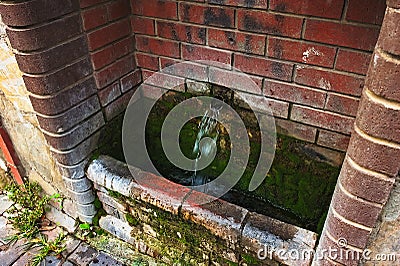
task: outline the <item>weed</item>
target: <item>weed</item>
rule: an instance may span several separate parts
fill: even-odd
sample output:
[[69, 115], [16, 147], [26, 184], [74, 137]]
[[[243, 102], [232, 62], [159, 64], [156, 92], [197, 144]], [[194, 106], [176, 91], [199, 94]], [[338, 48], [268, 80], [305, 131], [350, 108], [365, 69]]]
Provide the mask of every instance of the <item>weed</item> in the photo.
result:
[[54, 253], [57, 257], [59, 254], [67, 248], [63, 244], [64, 235], [62, 233], [58, 235], [56, 239], [52, 241], [48, 241], [47, 237], [46, 236], [41, 234], [39, 238], [31, 240], [26, 244], [23, 246], [25, 246], [25, 250], [28, 250], [32, 248], [39, 248], [39, 253], [34, 256], [30, 265], [32, 266], [36, 266], [40, 264], [50, 253]]

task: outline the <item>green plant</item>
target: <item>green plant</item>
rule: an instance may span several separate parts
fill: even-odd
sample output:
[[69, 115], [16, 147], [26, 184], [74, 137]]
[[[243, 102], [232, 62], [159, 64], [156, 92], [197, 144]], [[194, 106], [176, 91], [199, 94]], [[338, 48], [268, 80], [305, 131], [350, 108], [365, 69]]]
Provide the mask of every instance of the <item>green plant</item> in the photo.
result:
[[148, 260], [147, 262], [144, 258], [140, 257], [138, 258], [136, 258], [133, 262], [131, 266], [147, 266], [149, 265]]
[[64, 251], [66, 247], [63, 243], [65, 235], [62, 233], [58, 235], [56, 239], [52, 241], [48, 241], [47, 237], [46, 236], [41, 234], [39, 238], [31, 240], [26, 244], [24, 245], [25, 249], [25, 251], [30, 249], [33, 248], [39, 248], [39, 253], [34, 256], [30, 265], [31, 266], [36, 266], [40, 264], [50, 253], [55, 253], [53, 254], [58, 255], [63, 251]]

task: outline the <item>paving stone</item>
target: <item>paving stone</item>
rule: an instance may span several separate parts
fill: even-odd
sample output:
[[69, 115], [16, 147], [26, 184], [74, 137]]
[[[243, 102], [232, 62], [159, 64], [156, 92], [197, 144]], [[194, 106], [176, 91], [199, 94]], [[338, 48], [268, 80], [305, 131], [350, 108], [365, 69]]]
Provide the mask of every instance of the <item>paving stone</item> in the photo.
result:
[[81, 243], [78, 247], [67, 259], [74, 263], [81, 266], [85, 266], [89, 265], [89, 263], [93, 261], [94, 257], [95, 259], [98, 254], [98, 251], [88, 245], [84, 243]]
[[123, 264], [106, 254], [102, 252], [100, 252], [96, 258], [88, 265], [91, 266], [97, 266], [101, 265], [106, 266], [123, 266]]
[[4, 240], [8, 237], [17, 233], [17, 231], [13, 229], [12, 225], [9, 223], [8, 222], [7, 218], [3, 217], [0, 217], [0, 241], [1, 243], [5, 243], [6, 241]]
[[63, 263], [62, 266], [75, 266], [75, 264], [71, 263], [73, 262], [67, 261]]
[[13, 205], [13, 202], [9, 200], [7, 196], [5, 195], [0, 195], [0, 215], [2, 214]]
[[50, 205], [50, 210], [46, 215], [48, 219], [63, 227], [67, 229], [67, 231], [71, 233], [74, 232], [75, 228], [76, 228], [75, 224], [75, 220], [71, 217], [57, 209], [51, 206]]
[[[29, 262], [31, 262], [33, 258], [38, 251], [38, 249], [33, 249], [24, 253], [13, 265], [14, 266], [24, 266], [29, 265]], [[9, 248], [16, 248], [13, 246]]]
[[60, 266], [62, 265], [62, 261], [56, 257], [54, 256], [48, 256], [41, 262], [40, 266]]
[[66, 248], [62, 253], [62, 254], [64, 257], [68, 257], [68, 255], [69, 255], [78, 247], [81, 242], [81, 240], [75, 238], [69, 235], [65, 237], [65, 244]]
[[19, 240], [12, 246], [6, 250], [4, 251], [0, 251], [0, 258], [1, 266], [9, 266], [13, 264], [24, 252], [22, 248], [21, 249], [21, 245], [25, 243], [23, 240]]

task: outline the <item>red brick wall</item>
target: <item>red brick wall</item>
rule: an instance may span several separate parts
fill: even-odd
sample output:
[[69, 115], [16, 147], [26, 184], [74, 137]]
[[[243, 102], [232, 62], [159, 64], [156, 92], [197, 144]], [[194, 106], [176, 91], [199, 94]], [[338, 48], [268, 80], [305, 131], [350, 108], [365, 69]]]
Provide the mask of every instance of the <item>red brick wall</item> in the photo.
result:
[[238, 1], [227, 0], [165, 1], [161, 0], [131, 0], [132, 12], [131, 23], [136, 42], [136, 61], [139, 69], [156, 71], [170, 63], [185, 60], [213, 60], [228, 64], [245, 72], [259, 82], [263, 95], [274, 100], [275, 115], [286, 120], [277, 120], [277, 124], [290, 134], [317, 144], [338, 150], [346, 150], [370, 58], [378, 36], [386, 5], [384, 0], [372, 1], [350, 0], [346, 1], [306, 0], [307, 1], [271, 0]]
[[89, 52], [96, 82], [98, 90], [98, 94], [106, 121], [108, 121], [124, 110], [137, 86], [141, 81], [141, 73], [136, 67], [136, 62], [134, 56], [134, 39], [131, 29], [131, 9], [129, 0], [113, 0], [109, 1], [89, 0], [80, 0], [81, 12], [83, 23], [83, 29], [87, 35]]

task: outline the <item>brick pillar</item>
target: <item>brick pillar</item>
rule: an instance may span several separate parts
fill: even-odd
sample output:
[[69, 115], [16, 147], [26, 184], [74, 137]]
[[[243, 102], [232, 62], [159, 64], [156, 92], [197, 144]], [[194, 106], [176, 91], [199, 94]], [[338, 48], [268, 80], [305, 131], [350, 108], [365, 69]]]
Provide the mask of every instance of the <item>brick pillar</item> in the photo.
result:
[[83, 31], [80, 9], [78, 0], [31, 0], [33, 1], [4, 2], [0, 3], [0, 11], [3, 20], [7, 27], [7, 34], [13, 49], [27, 89], [31, 94], [30, 98], [41, 128], [44, 135], [58, 164], [70, 196], [77, 205], [78, 214], [81, 220], [90, 222], [96, 211], [93, 203], [94, 197], [89, 180], [85, 177], [84, 168], [91, 153], [97, 146], [97, 138], [99, 129], [104, 125], [104, 120], [97, 94], [97, 89], [89, 54], [86, 36]]
[[[386, 12], [380, 34], [369, 69], [347, 154], [340, 174], [318, 249], [338, 248], [340, 250], [348, 250], [361, 252], [366, 246], [372, 229], [376, 226], [383, 207], [387, 201], [396, 178], [399, 174], [400, 166], [400, 44], [400, 0], [388, 0]], [[346, 265], [357, 265], [357, 259], [337, 258], [315, 261], [313, 265], [338, 265], [336, 262]], [[343, 245], [343, 239], [347, 240], [347, 246]]]

